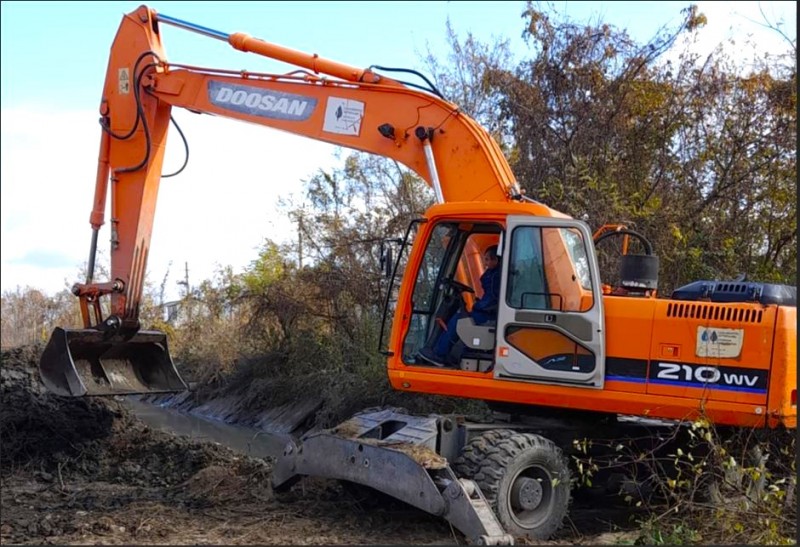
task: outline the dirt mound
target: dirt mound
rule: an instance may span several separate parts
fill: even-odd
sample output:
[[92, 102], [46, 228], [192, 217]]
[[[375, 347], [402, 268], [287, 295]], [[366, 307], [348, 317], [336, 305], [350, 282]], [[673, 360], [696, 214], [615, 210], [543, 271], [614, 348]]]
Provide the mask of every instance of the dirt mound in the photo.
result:
[[3, 446], [2, 457], [2, 472], [8, 472], [17, 465], [40, 460], [48, 460], [57, 453], [69, 457], [77, 455], [87, 442], [111, 436], [114, 420], [120, 418], [119, 405], [111, 405], [104, 401], [86, 399], [60, 398], [46, 393], [40, 383], [37, 368], [38, 357], [33, 347], [2, 352], [2, 365], [0, 369], [0, 395], [2, 402], [0, 409], [0, 436]]
[[138, 486], [178, 485], [206, 466], [216, 463], [229, 465], [238, 460], [231, 451], [213, 443], [200, 443], [152, 430], [134, 417], [120, 402], [111, 398], [71, 398], [55, 396], [46, 391], [38, 379], [36, 349], [26, 348], [2, 353], [2, 402], [0, 432], [3, 441], [2, 472], [7, 474], [23, 466], [51, 474], [57, 471], [86, 479], [118, 482]]
[[[121, 534], [119, 525], [108, 524], [113, 519], [101, 513], [145, 502], [169, 502], [181, 507], [206, 506], [224, 498], [220, 493], [228, 491], [227, 501], [236, 489], [240, 494], [254, 483], [259, 490], [268, 490], [269, 463], [259, 460], [242, 459], [229, 450], [213, 443], [202, 443], [152, 430], [133, 416], [120, 401], [110, 398], [69, 398], [52, 395], [40, 383], [37, 367], [39, 354], [36, 347], [2, 351], [0, 429], [3, 450], [0, 454], [0, 474], [3, 484], [3, 509], [2, 536], [4, 541], [21, 542], [73, 533], [106, 533]], [[78, 526], [73, 514], [86, 515], [101, 512], [84, 527]], [[223, 481], [212, 482], [217, 469], [224, 471]], [[58, 512], [59, 508], [65, 509], [69, 515]]]
[[224, 544], [453, 543], [453, 534], [444, 521], [415, 510], [402, 512], [364, 511], [333, 481], [307, 480], [288, 493], [274, 496], [269, 483], [272, 461], [243, 457], [215, 443], [197, 441], [152, 430], [133, 416], [122, 403], [110, 398], [60, 398], [45, 391], [39, 381], [37, 366], [39, 353], [36, 347], [2, 352], [2, 407], [0, 471], [1, 500], [0, 543], [199, 544]]

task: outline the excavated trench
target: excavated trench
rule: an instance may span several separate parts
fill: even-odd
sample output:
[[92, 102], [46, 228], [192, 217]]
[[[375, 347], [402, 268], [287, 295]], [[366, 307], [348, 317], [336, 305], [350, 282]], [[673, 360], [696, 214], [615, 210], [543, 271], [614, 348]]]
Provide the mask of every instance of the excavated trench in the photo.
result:
[[[334, 481], [306, 479], [287, 493], [275, 494], [269, 485], [274, 456], [283, 445], [285, 437], [265, 434], [257, 428], [231, 425], [158, 407], [141, 401], [124, 402], [107, 398], [60, 398], [44, 391], [35, 368], [39, 355], [31, 349], [2, 352], [0, 427], [0, 478], [1, 494], [0, 543], [53, 544], [89, 543], [118, 544], [456, 544], [466, 541], [443, 520], [399, 503], [368, 503]], [[617, 543], [621, 538], [607, 513], [583, 512], [583, 517], [568, 524], [553, 543]]]
[[134, 416], [153, 429], [176, 435], [183, 436], [198, 442], [218, 443], [231, 449], [235, 452], [251, 457], [268, 459], [278, 457], [289, 439], [287, 435], [268, 432], [257, 428], [226, 423], [192, 413], [177, 411], [171, 408], [144, 402], [136, 398], [125, 398], [124, 405]]

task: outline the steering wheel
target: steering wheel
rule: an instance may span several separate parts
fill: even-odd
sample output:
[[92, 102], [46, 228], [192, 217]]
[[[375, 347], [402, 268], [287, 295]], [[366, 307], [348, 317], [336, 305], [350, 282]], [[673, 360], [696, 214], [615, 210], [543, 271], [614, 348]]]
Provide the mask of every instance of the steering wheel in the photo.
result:
[[442, 281], [448, 285], [463, 293], [463, 292], [467, 292], [473, 294], [475, 293], [475, 290], [469, 286], [454, 280], [455, 279], [446, 279]]

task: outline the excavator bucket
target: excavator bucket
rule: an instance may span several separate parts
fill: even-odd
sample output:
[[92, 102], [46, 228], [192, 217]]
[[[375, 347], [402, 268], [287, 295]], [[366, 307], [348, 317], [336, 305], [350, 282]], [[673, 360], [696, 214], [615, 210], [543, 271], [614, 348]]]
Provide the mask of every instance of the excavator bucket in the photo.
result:
[[187, 391], [187, 386], [176, 370], [169, 353], [166, 334], [156, 331], [140, 331], [131, 337], [116, 335], [109, 337], [104, 332], [90, 329], [65, 329], [57, 327], [53, 332], [40, 360], [40, 373], [45, 387], [56, 395], [75, 397], [101, 395], [121, 395]]

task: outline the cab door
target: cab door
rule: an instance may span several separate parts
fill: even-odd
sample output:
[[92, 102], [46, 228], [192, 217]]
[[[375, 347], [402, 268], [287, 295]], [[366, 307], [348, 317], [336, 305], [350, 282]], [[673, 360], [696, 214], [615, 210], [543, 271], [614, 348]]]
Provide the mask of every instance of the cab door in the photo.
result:
[[590, 231], [586, 223], [577, 220], [509, 215], [503, 248], [503, 276], [498, 316], [496, 354], [494, 377], [498, 379], [572, 385], [602, 389], [605, 375], [605, 336], [603, 304], [598, 266]]

